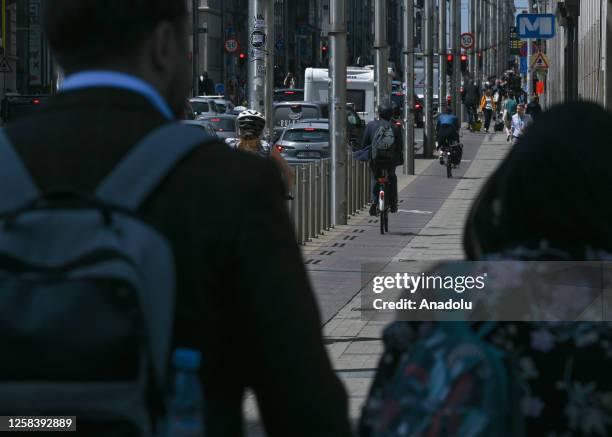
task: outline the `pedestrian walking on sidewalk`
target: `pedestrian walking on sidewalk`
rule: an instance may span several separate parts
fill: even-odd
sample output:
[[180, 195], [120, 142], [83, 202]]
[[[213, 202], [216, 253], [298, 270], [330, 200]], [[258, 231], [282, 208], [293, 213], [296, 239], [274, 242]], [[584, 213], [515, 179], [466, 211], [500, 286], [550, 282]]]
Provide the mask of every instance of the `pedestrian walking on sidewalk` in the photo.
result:
[[517, 108], [517, 102], [513, 93], [509, 93], [508, 97], [504, 103], [503, 119], [507, 135], [507, 141], [510, 141], [512, 134], [511, 128], [512, 124], [512, 117], [516, 114]]
[[[35, 204], [31, 192], [43, 193], [34, 206], [64, 213], [54, 221], [75, 222], [74, 204], [86, 207], [92, 228], [101, 229], [106, 239], [91, 240], [81, 233], [49, 236], [48, 227], [33, 230], [29, 211], [21, 221], [23, 209], [17, 209], [14, 231], [46, 248], [41, 252], [20, 244], [36, 260], [25, 265], [0, 256], [2, 302], [0, 340], [7, 347], [0, 361], [0, 406], [6, 415], [78, 414], [76, 437], [142, 437], [162, 434], [168, 395], [176, 388], [168, 379], [167, 363], [186, 367], [195, 383], [183, 408], [187, 434], [211, 437], [236, 437], [246, 435], [243, 404], [247, 389], [255, 394], [266, 435], [280, 437], [351, 436], [346, 391], [333, 369], [321, 334], [321, 317], [288, 213], [278, 165], [255, 154], [233, 149], [197, 128], [183, 125], [180, 120], [192, 83], [188, 38], [190, 29], [186, 2], [161, 0], [46, 0], [42, 2], [43, 28], [54, 57], [67, 73], [59, 93], [49, 98], [45, 109], [2, 130], [14, 147], [10, 149], [0, 137], [0, 155], [18, 163], [1, 176], [3, 183], [18, 175], [22, 188], [0, 186], [0, 210], [17, 198], [16, 208]], [[78, 248], [67, 252], [68, 265], [49, 263], [46, 242], [55, 237]], [[133, 265], [153, 259], [164, 273], [159, 281], [147, 281]], [[5, 273], [37, 268], [52, 278], [49, 286], [25, 270], [23, 282], [7, 282]], [[98, 187], [118, 165], [130, 164], [112, 187], [100, 201]], [[94, 295], [90, 279], [110, 271], [122, 280], [96, 282], [102, 289]], [[73, 253], [101, 242], [107, 244], [87, 258], [73, 258]], [[180, 363], [170, 360], [173, 349], [196, 349]], [[0, 236], [3, 254], [10, 236], [2, 213]], [[147, 246], [133, 244], [143, 235], [157, 237]], [[136, 253], [134, 259], [116, 256], [128, 250]], [[25, 383], [28, 393], [10, 388]], [[126, 232], [119, 225], [125, 222], [135, 225]], [[154, 133], [155, 143], [140, 143]], [[154, 187], [147, 182], [152, 178], [160, 183]], [[163, 167], [171, 159], [176, 168]], [[135, 295], [134, 283], [144, 294]]]
[[465, 88], [465, 101], [464, 103], [467, 111], [468, 117], [468, 122], [471, 129], [474, 123], [477, 119], [477, 108], [481, 99], [481, 93], [479, 88], [474, 79], [471, 79], [468, 84]]
[[[612, 205], [610, 200], [612, 150], [609, 146], [612, 117], [605, 109], [593, 103], [575, 102], [554, 107], [543, 113], [525, 134], [488, 181], [475, 202], [466, 224], [464, 245], [468, 260], [524, 261], [528, 262], [561, 261], [580, 272], [581, 261], [598, 262], [612, 260]], [[607, 401], [612, 389], [610, 370], [612, 363], [612, 322], [581, 322], [561, 321], [557, 322], [499, 322], [487, 337], [512, 358], [522, 386], [521, 410], [525, 423], [524, 435], [529, 436], [596, 436], [612, 436], [612, 403]], [[506, 281], [500, 277], [499, 284], [517, 282], [516, 272], [508, 271]], [[551, 266], [550, 278], [559, 274], [558, 264], [539, 264]], [[586, 293], [587, 287], [574, 289], [578, 300], [582, 289]], [[554, 286], [555, 280], [541, 284], [544, 288]], [[529, 290], [532, 284], [523, 283]]]
[[487, 89], [481, 100], [480, 104], [480, 108], [484, 115], [484, 127], [486, 132], [488, 133], [493, 115], [496, 110], [496, 103], [492, 93], [491, 89]]
[[531, 98], [531, 101], [527, 104], [525, 112], [534, 120], [541, 114], [542, 110], [542, 109], [539, 103], [539, 97], [537, 94], [533, 94], [535, 95]]
[[519, 138], [523, 135], [524, 131], [532, 121], [531, 116], [525, 113], [525, 104], [517, 104], [517, 113], [512, 117], [511, 128], [511, 133], [513, 140], [513, 144], [516, 144]]

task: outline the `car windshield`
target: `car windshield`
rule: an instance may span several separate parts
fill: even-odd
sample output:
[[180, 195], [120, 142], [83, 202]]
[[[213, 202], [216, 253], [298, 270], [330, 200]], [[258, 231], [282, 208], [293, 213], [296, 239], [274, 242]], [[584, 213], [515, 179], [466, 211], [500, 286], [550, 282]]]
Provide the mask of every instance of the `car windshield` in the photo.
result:
[[230, 131], [235, 131], [235, 123], [234, 119], [228, 118], [216, 118], [207, 118], [204, 120], [211, 124], [215, 131], [219, 132]]
[[274, 122], [275, 126], [285, 127], [298, 122], [302, 119], [314, 119], [319, 118], [319, 112], [316, 107], [299, 105], [284, 105], [276, 107], [274, 115]]
[[190, 101], [191, 105], [193, 109], [195, 115], [206, 113], [210, 112], [210, 106], [208, 102], [194, 101]]
[[283, 139], [283, 141], [302, 142], [310, 142], [314, 143], [325, 142], [329, 142], [329, 134], [328, 130], [323, 129], [307, 128], [302, 129], [291, 129], [285, 132]]
[[274, 94], [274, 101], [304, 101], [304, 93], [301, 91], [288, 90], [284, 91], [276, 91]]
[[227, 109], [226, 104], [221, 102], [215, 102], [215, 104], [217, 112], [221, 113], [225, 113]]

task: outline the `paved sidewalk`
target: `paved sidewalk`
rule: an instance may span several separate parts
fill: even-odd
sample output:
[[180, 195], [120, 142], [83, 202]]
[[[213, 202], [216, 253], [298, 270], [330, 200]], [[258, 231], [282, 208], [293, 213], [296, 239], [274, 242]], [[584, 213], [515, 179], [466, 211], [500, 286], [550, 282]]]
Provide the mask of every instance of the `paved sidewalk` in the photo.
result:
[[[473, 201], [486, 179], [501, 161], [510, 147], [502, 134], [472, 134], [464, 132], [464, 161], [453, 179], [446, 179], [445, 169], [434, 160], [417, 160], [415, 176], [399, 176], [399, 213], [391, 216], [389, 234], [381, 236], [378, 230], [378, 220], [369, 216], [366, 211], [352, 218], [347, 226], [340, 226], [305, 246], [303, 253], [319, 303], [324, 325], [324, 337], [335, 369], [345, 384], [350, 400], [350, 418], [356, 423], [370, 386], [382, 350], [381, 333], [387, 322], [361, 321], [359, 292], [362, 287], [362, 264], [379, 263], [382, 270], [389, 262], [416, 261], [434, 261], [464, 258], [461, 241], [464, 221]], [[249, 436], [263, 436], [257, 417], [256, 405], [250, 395], [245, 405]]]

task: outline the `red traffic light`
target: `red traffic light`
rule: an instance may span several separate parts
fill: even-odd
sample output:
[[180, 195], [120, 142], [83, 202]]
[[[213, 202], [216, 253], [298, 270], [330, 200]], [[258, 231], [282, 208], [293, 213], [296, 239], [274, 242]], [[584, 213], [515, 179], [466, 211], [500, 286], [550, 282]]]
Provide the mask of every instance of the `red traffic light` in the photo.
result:
[[447, 56], [447, 60], [448, 62], [452, 62], [453, 60], [453, 56], [452, 54], [448, 54]]
[[243, 60], [246, 59], [246, 54], [242, 52], [239, 55], [239, 59]]
[[467, 60], [467, 56], [468, 55], [462, 54], [460, 58], [462, 62], [468, 61]]

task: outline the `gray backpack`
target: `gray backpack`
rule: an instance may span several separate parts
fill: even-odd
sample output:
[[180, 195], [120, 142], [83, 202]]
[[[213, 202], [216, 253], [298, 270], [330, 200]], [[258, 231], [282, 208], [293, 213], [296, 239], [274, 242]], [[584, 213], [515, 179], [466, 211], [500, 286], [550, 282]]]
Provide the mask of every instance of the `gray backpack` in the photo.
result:
[[57, 415], [76, 416], [78, 429], [87, 423], [121, 423], [131, 429], [134, 436], [158, 435], [161, 431], [173, 324], [175, 283], [174, 258], [168, 242], [157, 230], [139, 218], [135, 212], [178, 162], [208, 138], [199, 128], [174, 123], [158, 128], [133, 148], [90, 197], [68, 192], [40, 194], [4, 132], [0, 131], [0, 344], [4, 345], [0, 358], [0, 415]]
[[395, 135], [390, 122], [383, 122], [383, 124], [379, 127], [374, 136], [371, 149], [372, 160], [378, 164], [390, 164], [394, 161], [395, 155], [394, 147], [395, 141]]

